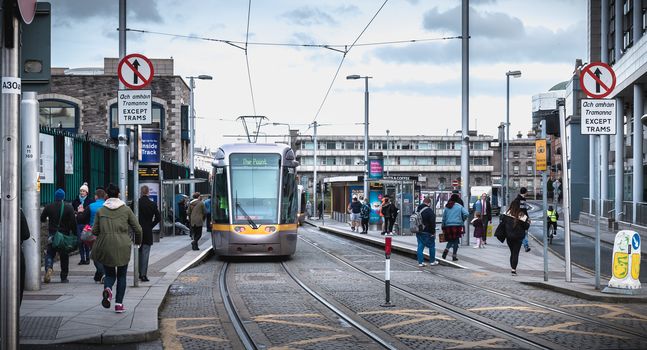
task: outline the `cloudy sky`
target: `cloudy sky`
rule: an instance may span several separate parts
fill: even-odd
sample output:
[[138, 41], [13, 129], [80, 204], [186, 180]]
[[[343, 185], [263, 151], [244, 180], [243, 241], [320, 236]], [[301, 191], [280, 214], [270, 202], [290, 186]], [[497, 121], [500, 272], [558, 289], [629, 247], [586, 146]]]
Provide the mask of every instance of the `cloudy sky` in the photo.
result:
[[[273, 122], [286, 123], [306, 134], [312, 134], [307, 125], [315, 119], [322, 124], [319, 134], [363, 134], [364, 102], [364, 81], [344, 79], [351, 74], [370, 75], [370, 134], [383, 136], [388, 128], [392, 135], [443, 135], [461, 129], [461, 39], [443, 39], [460, 35], [461, 2], [457, 0], [389, 0], [358, 40], [359, 35], [382, 5], [384, 0], [323, 0], [319, 1], [267, 0], [237, 1], [227, 0], [128, 0], [128, 28], [188, 36], [182, 37], [128, 32], [128, 53], [141, 53], [152, 58], [175, 58], [175, 74], [183, 76], [209, 74], [214, 80], [196, 82], [197, 145], [214, 146], [237, 139], [222, 136], [244, 133], [241, 124], [232, 121], [241, 115], [265, 115]], [[531, 97], [570, 77], [577, 57], [586, 60], [586, 0], [471, 0], [470, 20], [470, 129], [477, 129], [482, 134], [496, 135], [498, 124], [505, 120], [506, 70], [522, 70], [522, 78], [511, 80], [511, 133], [529, 131], [531, 118]], [[102, 67], [104, 57], [118, 57], [118, 0], [57, 0], [52, 2], [52, 62], [57, 67]], [[260, 130], [267, 135], [287, 134], [287, 126], [268, 126]], [[243, 46], [248, 36], [248, 52], [223, 42], [198, 39], [205, 38], [242, 42]], [[331, 49], [317, 47], [260, 45], [256, 43], [331, 45]], [[382, 45], [362, 45], [415, 39], [419, 42]], [[358, 43], [343, 56], [344, 44], [350, 46], [356, 39]], [[332, 81], [343, 58], [337, 78]]]

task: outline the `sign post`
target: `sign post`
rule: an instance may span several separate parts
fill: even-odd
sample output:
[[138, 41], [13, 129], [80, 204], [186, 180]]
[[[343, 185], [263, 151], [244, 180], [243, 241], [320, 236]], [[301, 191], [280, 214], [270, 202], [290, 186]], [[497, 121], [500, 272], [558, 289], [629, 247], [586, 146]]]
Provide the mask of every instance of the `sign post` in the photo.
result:
[[595, 62], [585, 66], [580, 75], [580, 85], [585, 94], [592, 99], [581, 99], [581, 134], [594, 135], [594, 143], [593, 147], [597, 154], [594, 158], [593, 170], [594, 178], [589, 180], [594, 182], [594, 188], [593, 193], [595, 209], [595, 289], [600, 290], [600, 276], [601, 272], [600, 261], [600, 217], [602, 209], [600, 185], [601, 149], [600, 135], [616, 135], [616, 99], [603, 99], [612, 93], [616, 83], [616, 77], [614, 71], [607, 63]]

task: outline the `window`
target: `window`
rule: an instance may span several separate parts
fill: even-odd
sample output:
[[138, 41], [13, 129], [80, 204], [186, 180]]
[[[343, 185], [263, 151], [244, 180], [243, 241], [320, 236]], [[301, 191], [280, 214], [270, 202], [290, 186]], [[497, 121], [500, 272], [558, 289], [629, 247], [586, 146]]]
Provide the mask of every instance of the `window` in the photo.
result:
[[332, 141], [334, 142], [325, 142], [325, 149], [329, 150], [333, 150], [336, 149], [336, 142]]
[[349, 150], [350, 150], [354, 149], [355, 145], [355, 142], [345, 142], [344, 145], [344, 149]]
[[276, 222], [278, 215], [278, 200], [280, 155], [276, 154], [232, 154], [230, 157], [231, 181], [233, 220], [233, 224], [248, 224], [250, 219], [256, 224], [267, 224]]
[[513, 153], [513, 157], [515, 158], [519, 158], [520, 156], [520, 152], [518, 151], [514, 151]]
[[534, 164], [532, 162], [528, 162], [527, 165], [527, 173], [529, 174], [533, 174], [534, 170], [533, 168]]
[[487, 150], [488, 148], [488, 143], [486, 142], [474, 142], [470, 143], [470, 149], [477, 150]]
[[419, 142], [418, 145], [418, 149], [421, 150], [431, 150], [431, 144], [428, 142]]
[[282, 185], [281, 214], [280, 223], [283, 224], [295, 223], [297, 210], [298, 196], [296, 176], [296, 169], [292, 167], [283, 167]]
[[416, 160], [416, 164], [419, 165], [432, 165], [432, 158], [430, 157], [417, 157]]
[[513, 166], [513, 171], [514, 175], [519, 175], [520, 167], [521, 166], [517, 163], [516, 162]]
[[[152, 123], [145, 125], [145, 127], [158, 128], [164, 131], [165, 125], [165, 114], [162, 105], [154, 102], [152, 104], [151, 117], [152, 115]], [[117, 138], [119, 126], [118, 121], [118, 107], [117, 102], [111, 106], [110, 113], [110, 124], [111, 122], [110, 134], [111, 138]], [[161, 133], [164, 134], [164, 132]]]
[[353, 158], [349, 157], [345, 157], [344, 160], [344, 164], [348, 166], [349, 165], [353, 165]]
[[308, 150], [314, 150], [314, 142], [306, 141], [305, 141], [301, 143], [301, 149]]
[[436, 165], [456, 165], [455, 157], [436, 157]]
[[513, 179], [513, 186], [514, 188], [518, 188], [520, 187], [520, 183], [519, 179]]
[[473, 165], [479, 165], [483, 166], [484, 165], [488, 165], [488, 157], [470, 157], [470, 164]]
[[526, 187], [529, 188], [533, 188], [534, 186], [534, 181], [532, 180], [527, 180], [527, 182]]
[[528, 150], [526, 156], [530, 158], [534, 157], [533, 156], [533, 152], [532, 150]]
[[400, 165], [413, 165], [414, 161], [414, 158], [412, 157], [400, 157], [399, 162]]
[[190, 141], [189, 128], [190, 130], [189, 123], [189, 106], [185, 105], [181, 105], [181, 139]]
[[314, 165], [314, 157], [302, 157], [301, 160], [301, 164], [304, 165]]
[[412, 149], [412, 147], [410, 143], [402, 143], [401, 145], [401, 149], [403, 150], [407, 150]]
[[77, 132], [77, 121], [79, 112], [76, 104], [60, 100], [41, 100], [39, 103], [40, 125], [52, 128], [61, 128], [67, 131], [73, 132]]
[[229, 224], [228, 201], [228, 190], [227, 171], [225, 167], [219, 167], [215, 169], [214, 180], [214, 200], [211, 207], [212, 213], [212, 223]]
[[336, 158], [334, 157], [323, 157], [323, 165], [336, 165]]

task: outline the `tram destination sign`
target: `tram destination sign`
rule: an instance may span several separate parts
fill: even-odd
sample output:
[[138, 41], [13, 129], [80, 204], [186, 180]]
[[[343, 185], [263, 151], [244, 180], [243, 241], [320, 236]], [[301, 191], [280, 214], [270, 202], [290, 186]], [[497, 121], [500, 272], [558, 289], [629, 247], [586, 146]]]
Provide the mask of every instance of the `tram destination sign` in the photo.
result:
[[616, 101], [613, 99], [583, 99], [581, 102], [581, 134], [596, 135], [616, 135]]

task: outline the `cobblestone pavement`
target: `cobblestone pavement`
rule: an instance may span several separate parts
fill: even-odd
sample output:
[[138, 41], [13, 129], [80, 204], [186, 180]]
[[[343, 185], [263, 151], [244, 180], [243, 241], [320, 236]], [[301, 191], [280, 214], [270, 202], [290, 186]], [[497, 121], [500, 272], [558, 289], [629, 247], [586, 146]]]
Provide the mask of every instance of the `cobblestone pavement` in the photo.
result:
[[[628, 328], [647, 335], [647, 307], [642, 304], [608, 304], [588, 301], [528, 286], [488, 273], [437, 266], [421, 269], [414, 265], [414, 259], [392, 256], [391, 271], [392, 283], [405, 286], [419, 294], [434, 298], [487, 318], [494, 324], [501, 324], [565, 348], [647, 348], [645, 337], [637, 337], [597, 324], [529, 305], [523, 302], [485, 292], [479, 288], [455, 282], [441, 276], [422, 272], [426, 270], [508, 292], [519, 297], [541, 302], [569, 312], [575, 312]], [[383, 296], [382, 288], [366, 281], [344, 265], [328, 261], [311, 246], [300, 241], [298, 249], [300, 254], [306, 254], [312, 258], [306, 266], [301, 266], [300, 274], [311, 276], [310, 282], [320, 286], [349, 308], [357, 307], [357, 311], [376, 318], [373, 322], [386, 322], [383, 326], [391, 327], [393, 321], [379, 319], [386, 313], [377, 308]], [[383, 253], [376, 248], [364, 246], [309, 229], [299, 231], [303, 238], [315, 242], [319, 247], [332, 251], [378, 276], [383, 277], [384, 260]], [[479, 332], [469, 331], [464, 327], [450, 327], [455, 323], [444, 319], [437, 328], [423, 318], [420, 323], [410, 322], [399, 337], [412, 348], [420, 347], [449, 346], [436, 343], [429, 344], [407, 343], [407, 340], [419, 340], [450, 335], [450, 339], [457, 341], [476, 341], [488, 338], [479, 338]], [[420, 310], [420, 306], [412, 305], [411, 301], [396, 293], [393, 298], [398, 310]], [[342, 281], [337, 270], [343, 271], [346, 278]], [[422, 338], [415, 333], [426, 334]]]

